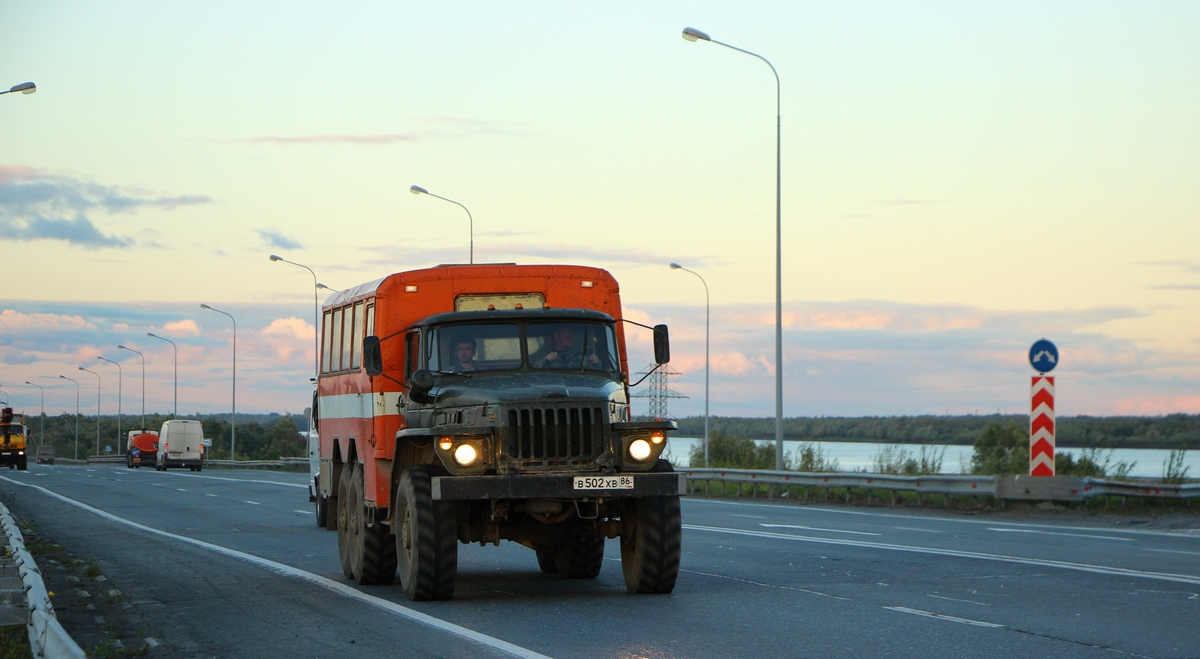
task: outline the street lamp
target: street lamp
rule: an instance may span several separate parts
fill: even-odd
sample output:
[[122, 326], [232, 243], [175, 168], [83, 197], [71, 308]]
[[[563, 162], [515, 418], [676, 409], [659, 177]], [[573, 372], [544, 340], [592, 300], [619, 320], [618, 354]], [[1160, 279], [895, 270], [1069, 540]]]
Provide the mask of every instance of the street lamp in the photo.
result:
[[709, 467], [709, 370], [710, 304], [709, 290], [705, 279], [698, 273], [682, 266], [677, 263], [670, 263], [670, 268], [688, 272], [698, 277], [703, 284], [706, 294], [706, 324], [705, 355], [706, 359], [705, 366], [705, 410], [704, 433], [704, 467]]
[[142, 362], [142, 402], [141, 427], [144, 431], [146, 429], [145, 418], [145, 360], [144, 356], [141, 352], [127, 347], [123, 345], [118, 345], [117, 348], [138, 354]]
[[316, 286], [317, 289], [326, 290], [334, 293], [343, 292], [339, 289], [332, 288], [322, 283], [317, 283]]
[[[119, 447], [122, 441], [122, 392], [123, 370], [119, 363], [101, 356], [97, 356], [97, 359], [103, 361], [113, 364], [117, 366], [119, 375], [118, 382], [119, 386], [118, 391], [118, 430], [116, 444]], [[100, 452], [98, 442], [97, 447], [97, 456]]]
[[420, 186], [412, 185], [409, 190], [415, 195], [425, 194], [457, 205], [461, 207], [467, 212], [469, 220], [470, 236], [470, 248], [469, 263], [473, 265], [473, 218], [469, 210], [466, 206], [454, 200], [431, 193]]
[[776, 397], [776, 470], [783, 470], [783, 392], [782, 337], [782, 289], [781, 226], [781, 98], [779, 76], [774, 66], [765, 57], [744, 49], [714, 40], [706, 33], [689, 27], [683, 30], [682, 36], [686, 41], [695, 42], [700, 40], [717, 44], [760, 59], [770, 67], [777, 81], [777, 130], [776, 171], [777, 175], [776, 196], [776, 343], [775, 347]]
[[78, 381], [60, 374], [59, 378], [73, 382], [77, 388], [77, 406], [75, 432], [75, 459], [78, 460], [79, 438], [80, 405], [80, 385]]
[[317, 281], [315, 273], [310, 267], [288, 260], [273, 254], [269, 257], [272, 262], [282, 262], [294, 265], [302, 268], [308, 271], [312, 276], [314, 284], [314, 379], [319, 376], [319, 330], [320, 308], [317, 291], [324, 286]]
[[232, 402], [231, 425], [231, 453], [230, 457], [231, 461], [236, 461], [236, 455], [235, 451], [236, 443], [236, 326], [236, 319], [230, 314], [203, 303], [199, 305], [203, 309], [213, 311], [225, 315], [232, 321], [233, 325], [232, 358]]
[[36, 90], [36, 85], [32, 82], [25, 82], [13, 86], [6, 91], [0, 91], [0, 95], [10, 93], [20, 92], [23, 94], [33, 94]]
[[45, 420], [44, 405], [44, 388], [26, 380], [25, 384], [39, 388], [41, 395], [41, 412], [39, 436], [39, 447], [44, 443], [44, 424]]
[[[97, 411], [96, 434], [97, 455], [99, 454], [100, 432], [100, 398], [101, 378], [99, 374], [81, 366], [77, 368], [81, 371], [88, 372], [96, 376], [98, 381], [97, 388]], [[76, 450], [76, 459], [78, 459], [78, 447]]]
[[178, 384], [177, 346], [174, 342], [169, 339], [159, 336], [153, 333], [147, 332], [147, 337], [154, 338], [167, 342], [172, 345], [174, 354], [174, 404], [172, 418], [173, 419], [177, 416]]

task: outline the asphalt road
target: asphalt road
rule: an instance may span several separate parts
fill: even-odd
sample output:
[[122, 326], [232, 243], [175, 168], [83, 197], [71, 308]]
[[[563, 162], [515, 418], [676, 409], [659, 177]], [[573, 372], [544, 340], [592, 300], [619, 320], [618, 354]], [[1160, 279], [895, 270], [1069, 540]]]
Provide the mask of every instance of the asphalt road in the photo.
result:
[[113, 583], [129, 588], [170, 620], [167, 642], [200, 656], [313, 656], [791, 657], [804, 656], [1200, 657], [1200, 517], [1187, 518], [1191, 529], [1137, 530], [1071, 514], [1057, 522], [1013, 523], [1011, 516], [945, 514], [927, 510], [861, 508], [685, 499], [682, 573], [672, 596], [629, 596], [623, 587], [617, 541], [609, 541], [604, 569], [597, 580], [565, 580], [539, 573], [533, 551], [507, 542], [498, 547], [461, 546], [456, 596], [452, 602], [409, 603], [397, 586], [359, 588], [341, 576], [334, 533], [316, 528], [302, 474], [263, 472], [158, 472], [148, 469], [30, 465], [29, 472], [0, 472], [0, 493], [45, 535], [100, 560]]

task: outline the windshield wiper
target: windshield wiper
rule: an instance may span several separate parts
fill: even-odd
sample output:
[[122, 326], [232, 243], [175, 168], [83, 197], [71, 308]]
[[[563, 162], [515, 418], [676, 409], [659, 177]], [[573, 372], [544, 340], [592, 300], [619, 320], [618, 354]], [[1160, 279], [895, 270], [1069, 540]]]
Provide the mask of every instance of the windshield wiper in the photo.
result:
[[449, 375], [460, 376], [465, 378], [469, 378], [472, 376], [468, 373], [464, 372], [457, 372], [437, 370], [432, 370], [431, 368], [430, 372], [434, 374], [441, 375]]

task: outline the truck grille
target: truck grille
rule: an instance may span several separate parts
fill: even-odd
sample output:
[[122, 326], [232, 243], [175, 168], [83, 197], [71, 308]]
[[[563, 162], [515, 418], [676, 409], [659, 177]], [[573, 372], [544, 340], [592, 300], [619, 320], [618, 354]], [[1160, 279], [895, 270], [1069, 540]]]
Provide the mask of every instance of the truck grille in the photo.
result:
[[609, 446], [609, 427], [605, 405], [587, 406], [545, 406], [510, 409], [508, 413], [508, 433], [507, 452], [510, 457], [523, 461], [528, 465], [539, 464], [575, 464], [592, 461]]

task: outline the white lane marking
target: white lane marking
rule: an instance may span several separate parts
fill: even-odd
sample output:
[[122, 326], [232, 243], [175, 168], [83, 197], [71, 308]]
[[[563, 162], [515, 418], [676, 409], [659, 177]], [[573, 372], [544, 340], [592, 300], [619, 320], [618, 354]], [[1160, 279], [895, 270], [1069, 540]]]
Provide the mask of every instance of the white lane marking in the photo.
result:
[[1141, 571], [1132, 569], [1044, 559], [1037, 559], [986, 553], [893, 544], [860, 540], [842, 539], [727, 528], [684, 524], [683, 529], [753, 537], [857, 547], [995, 561], [1081, 571], [1103, 574], [1161, 580], [1200, 585], [1200, 576]]
[[177, 491], [186, 492], [189, 490], [182, 488], [177, 488], [176, 487]]
[[767, 519], [767, 516], [748, 515], [742, 514], [730, 513], [729, 516], [734, 517], [756, 519]]
[[927, 594], [928, 597], [945, 600], [959, 602], [970, 603], [982, 606], [990, 606], [989, 604], [975, 601], [948, 597], [931, 594]]
[[534, 651], [440, 619], [376, 596], [370, 595], [354, 588], [347, 584], [267, 559], [203, 541], [167, 532], [124, 519], [39, 486], [19, 482], [0, 475], [3, 480], [35, 489], [53, 498], [116, 523], [213, 551], [217, 553], [263, 567], [277, 574], [293, 577], [325, 588], [336, 593], [365, 603], [406, 618], [524, 659], [552, 659]]
[[248, 504], [255, 505], [262, 505], [258, 502], [248, 500], [246, 500], [243, 502]]
[[1152, 549], [1153, 548], [1142, 548], [1146, 551], [1175, 554], [1194, 555], [1200, 556], [1200, 552], [1180, 550]]
[[943, 531], [930, 529], [926, 529], [914, 527], [890, 527], [897, 530], [933, 533], [940, 534], [945, 532]]
[[206, 493], [205, 496], [212, 497], [218, 497], [218, 495], [209, 493]]
[[985, 520], [960, 519], [949, 517], [936, 517], [917, 515], [906, 515], [864, 512], [860, 511], [826, 508], [815, 506], [798, 506], [781, 503], [777, 504], [740, 502], [706, 499], [684, 498], [688, 505], [699, 504], [709, 504], [746, 507], [767, 508], [776, 511], [815, 512], [908, 520], [914, 520], [981, 525], [1000, 525], [1031, 528], [1052, 528], [1062, 530], [1071, 530], [1170, 537], [1200, 539], [1200, 534], [1179, 533], [1126, 529], [1093, 527], [1055, 526], [1047, 527], [1047, 525]]
[[1120, 538], [1109, 536], [1054, 532], [1029, 529], [1005, 528], [998, 528], [988, 527], [988, 531], [1015, 533], [1025, 533], [1071, 537], [1101, 539], [1119, 541], [1133, 542], [1134, 540], [1130, 538]]
[[186, 478], [193, 478], [215, 480], [245, 483], [257, 483], [299, 488], [307, 488], [308, 484], [303, 484], [289, 483], [274, 481], [250, 479], [239, 479], [222, 477], [208, 476], [202, 476], [193, 474], [175, 473], [167, 472], [171, 475]]
[[309, 515], [314, 513], [312, 511], [300, 510], [295, 510], [295, 508], [292, 512], [303, 515]]
[[946, 621], [975, 626], [991, 628], [1003, 628], [1004, 625], [993, 623], [973, 620], [918, 610], [905, 607], [883, 607], [884, 609], [926, 617]]
[[880, 536], [883, 534], [870, 532], [863, 532], [844, 530], [821, 528], [798, 525], [776, 524], [760, 524], [759, 526], [770, 528], [786, 528], [804, 530], [850, 534], [873, 536]]

